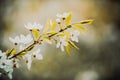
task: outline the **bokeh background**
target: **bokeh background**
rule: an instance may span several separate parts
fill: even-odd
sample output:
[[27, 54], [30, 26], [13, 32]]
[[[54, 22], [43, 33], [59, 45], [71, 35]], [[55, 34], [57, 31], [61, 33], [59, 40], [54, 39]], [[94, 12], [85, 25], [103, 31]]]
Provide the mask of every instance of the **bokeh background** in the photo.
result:
[[[13, 75], [13, 80], [120, 80], [120, 1], [118, 0], [0, 0], [0, 49], [4, 51], [13, 47], [11, 43], [9, 42], [8, 37], [11, 36], [15, 36], [21, 34], [28, 34], [28, 31], [24, 28], [24, 24], [28, 22], [36, 22], [40, 23], [44, 25], [45, 24], [47, 19], [50, 18], [55, 20], [56, 16], [54, 16], [58, 13], [68, 12], [72, 12], [73, 14], [73, 19], [72, 21], [74, 22], [86, 19], [94, 19], [94, 23], [88, 26], [84, 26], [88, 29], [88, 32], [82, 32], [80, 35], [78, 45], [76, 42], [76, 45], [81, 49], [77, 50], [73, 48], [71, 52], [71, 56], [68, 56], [65, 51], [63, 54], [60, 49], [56, 49], [56, 46], [54, 45], [45, 44], [45, 45], [41, 47], [41, 52], [45, 58], [41, 61], [34, 61], [32, 65], [32, 67], [30, 71], [29, 72], [24, 64], [22, 64], [19, 69], [15, 69]], [[10, 80], [6, 77], [0, 77], [0, 80]]]

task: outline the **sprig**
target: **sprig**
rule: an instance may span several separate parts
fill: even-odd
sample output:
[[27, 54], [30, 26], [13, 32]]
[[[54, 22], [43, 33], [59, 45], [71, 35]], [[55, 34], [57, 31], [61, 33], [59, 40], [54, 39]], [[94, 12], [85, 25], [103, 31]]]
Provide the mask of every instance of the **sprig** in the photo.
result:
[[[30, 70], [32, 62], [33, 58], [34, 59], [42, 60], [43, 58], [42, 54], [40, 52], [40, 47], [44, 42], [50, 44], [56, 44], [57, 49], [58, 48], [60, 47], [63, 52], [64, 50], [64, 46], [67, 52], [69, 56], [70, 55], [71, 47], [73, 47], [77, 49], [80, 49], [73, 43], [79, 41], [78, 38], [81, 31], [86, 31], [86, 28], [82, 26], [90, 24], [94, 21], [92, 20], [85, 20], [74, 23], [71, 23], [72, 17], [72, 13], [64, 13], [62, 14], [58, 14], [56, 15], [57, 17], [56, 21], [51, 21], [53, 20], [48, 19], [44, 28], [42, 27], [44, 26], [35, 22], [33, 23], [27, 23], [25, 26], [25, 28], [29, 30], [30, 34], [29, 34], [25, 36], [22, 34], [13, 38], [9, 37], [9, 39], [15, 46], [15, 47], [5, 52], [0, 51], [0, 68], [4, 70], [8, 75], [9, 78], [12, 79], [13, 68], [19, 68], [19, 60], [23, 59], [27, 65], [28, 69]], [[5, 73], [0, 73], [0, 75], [4, 74]]]

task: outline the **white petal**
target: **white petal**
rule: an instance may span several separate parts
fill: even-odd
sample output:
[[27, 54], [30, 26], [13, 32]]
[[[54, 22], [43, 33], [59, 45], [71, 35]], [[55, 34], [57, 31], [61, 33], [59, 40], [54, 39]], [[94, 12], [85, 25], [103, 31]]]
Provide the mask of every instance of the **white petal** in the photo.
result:
[[14, 43], [14, 39], [10, 37], [9, 36], [9, 40], [13, 43]]
[[67, 46], [69, 44], [66, 42], [64, 42], [64, 46]]
[[22, 45], [20, 45], [19, 48], [19, 50], [23, 50], [25, 47]]
[[61, 45], [61, 50], [64, 51], [64, 46]]
[[9, 72], [8, 75], [9, 78], [12, 79], [12, 73]]
[[70, 14], [68, 13], [63, 13], [63, 17], [67, 18], [66, 17]]
[[41, 54], [37, 54], [36, 57], [36, 59], [41, 60], [43, 59], [43, 56]]
[[32, 60], [29, 60], [27, 64], [28, 71], [29, 70], [30, 70], [32, 62]]
[[14, 40], [17, 44], [18, 43], [20, 42], [20, 39], [17, 35]]
[[38, 27], [38, 28], [40, 31], [43, 27], [44, 26], [40, 24]]
[[50, 25], [51, 27], [53, 23], [51, 19], [50, 21]]
[[60, 22], [62, 21], [58, 18], [57, 17], [56, 22]]
[[31, 57], [32, 56], [28, 54], [26, 55], [25, 55], [27, 59], [25, 60], [28, 60], [27, 66], [28, 68], [28, 70], [30, 70], [32, 61]]
[[30, 23], [27, 23], [25, 26], [26, 29], [32, 29], [33, 27], [34, 26]]
[[58, 49], [60, 46], [60, 42], [58, 42], [56, 46]]
[[60, 14], [55, 15], [60, 18], [62, 18], [62, 15]]

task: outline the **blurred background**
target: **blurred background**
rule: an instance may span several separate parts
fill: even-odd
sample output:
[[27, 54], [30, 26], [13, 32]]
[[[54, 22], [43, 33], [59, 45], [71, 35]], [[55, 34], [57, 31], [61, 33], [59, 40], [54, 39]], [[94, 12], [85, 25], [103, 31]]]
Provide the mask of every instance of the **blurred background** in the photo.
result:
[[[8, 38], [9, 36], [13, 37], [17, 35], [24, 34], [28, 34], [28, 31], [25, 29], [24, 24], [28, 22], [36, 22], [40, 23], [44, 25], [45, 24], [47, 19], [50, 18], [54, 20], [55, 20], [56, 16], [57, 13], [70, 12], [74, 13], [73, 14], [73, 20], [71, 21], [75, 22], [86, 19], [94, 19], [94, 20], [93, 24], [84, 27], [88, 28], [88, 32], [82, 33], [80, 35], [78, 44], [75, 44], [81, 49], [77, 50], [73, 48], [71, 52], [71, 56], [68, 56], [65, 51], [63, 54], [60, 49], [56, 49], [56, 46], [54, 45], [45, 44], [45, 45], [41, 47], [41, 52], [45, 58], [41, 61], [34, 61], [32, 65], [32, 67], [30, 71], [28, 71], [25, 65], [21, 65], [19, 69], [15, 69], [13, 75], [13, 80], [120, 80], [120, 21], [120, 1], [118, 0], [0, 0], [0, 49], [4, 51], [13, 47], [11, 43], [9, 42]], [[10, 80], [6, 77], [0, 77], [0, 80]]]

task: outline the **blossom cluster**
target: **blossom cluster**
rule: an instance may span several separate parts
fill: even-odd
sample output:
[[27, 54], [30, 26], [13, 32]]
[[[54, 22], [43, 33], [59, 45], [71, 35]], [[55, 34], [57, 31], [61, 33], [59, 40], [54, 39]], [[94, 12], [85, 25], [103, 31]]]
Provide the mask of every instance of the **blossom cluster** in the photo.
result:
[[72, 13], [65, 13], [61, 14], [57, 14], [57, 19], [54, 21], [53, 21], [49, 19], [48, 20], [45, 26], [44, 26], [40, 24], [35, 22], [33, 23], [29, 23], [25, 24], [25, 28], [28, 29], [29, 33], [28, 35], [19, 34], [21, 35], [14, 37], [9, 37], [10, 42], [16, 47], [11, 49], [12, 50], [7, 50], [6, 52], [2, 52], [0, 49], [0, 68], [4, 70], [4, 72], [0, 72], [0, 75], [5, 74], [7, 74], [10, 79], [12, 79], [12, 75], [14, 67], [15, 68], [19, 68], [20, 63], [18, 62], [22, 59], [23, 59], [27, 66], [28, 70], [30, 70], [32, 62], [32, 60], [36, 59], [38, 60], [42, 60], [43, 58], [42, 54], [39, 52], [41, 51], [40, 46], [45, 42], [49, 44], [56, 44], [56, 47], [61, 49], [62, 51], [66, 50], [68, 54], [69, 55], [70, 55], [70, 51], [71, 47], [78, 49], [78, 47], [73, 43], [79, 41], [78, 38], [80, 34], [81, 31], [86, 30], [83, 26], [82, 28], [83, 25], [89, 24], [94, 20], [85, 20], [74, 23], [71, 23], [72, 15]]

